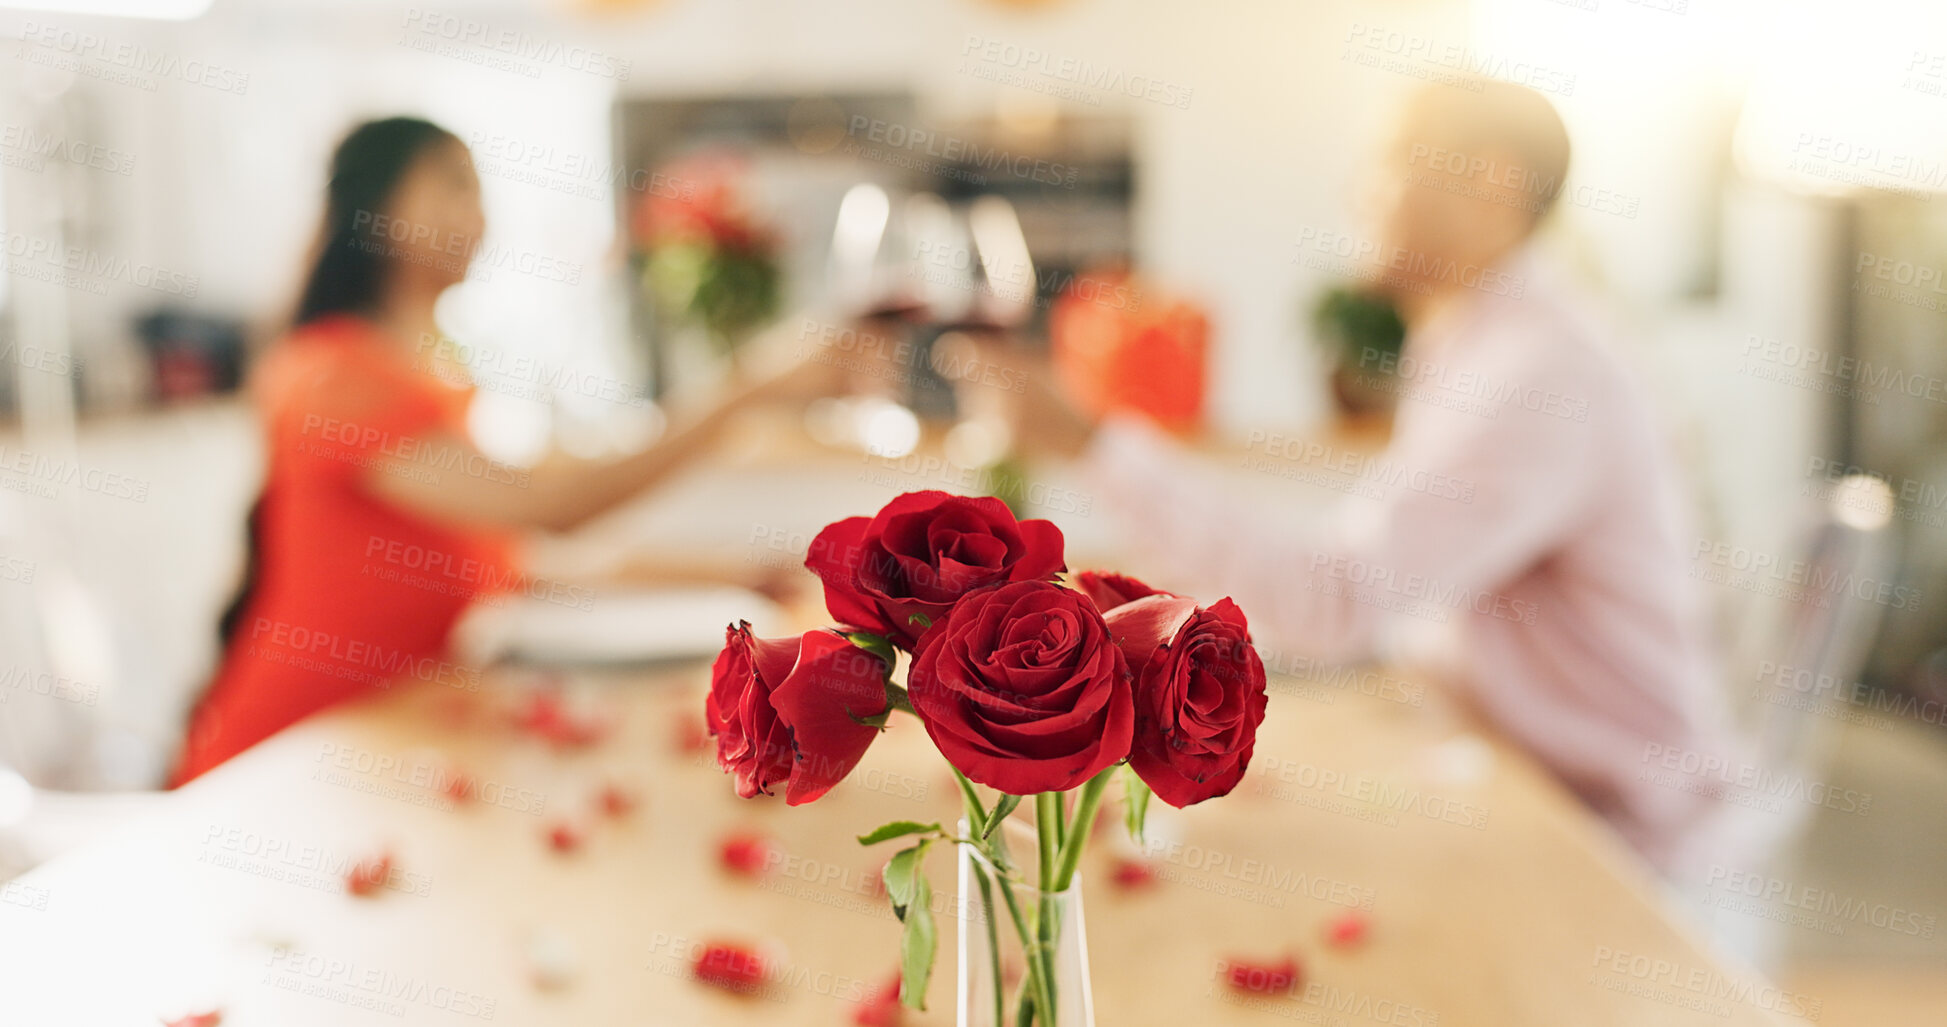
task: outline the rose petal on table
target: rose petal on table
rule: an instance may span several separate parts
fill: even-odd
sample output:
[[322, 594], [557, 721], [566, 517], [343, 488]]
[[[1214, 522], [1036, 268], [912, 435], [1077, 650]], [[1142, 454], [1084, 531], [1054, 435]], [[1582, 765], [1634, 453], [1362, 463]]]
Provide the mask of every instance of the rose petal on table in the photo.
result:
[[529, 732], [539, 732], [547, 730], [560, 721], [566, 714], [560, 693], [552, 691], [531, 691], [517, 701], [512, 717], [516, 727]]
[[355, 896], [364, 897], [372, 895], [384, 887], [389, 877], [393, 863], [390, 853], [386, 853], [358, 862], [347, 872], [346, 885], [348, 892]]
[[1302, 979], [1302, 968], [1295, 957], [1288, 956], [1278, 962], [1260, 962], [1232, 958], [1223, 961], [1227, 983], [1233, 990], [1259, 994], [1274, 994], [1287, 993], [1296, 988]]
[[1156, 877], [1154, 870], [1146, 861], [1127, 858], [1117, 858], [1113, 864], [1112, 881], [1122, 890], [1136, 890], [1148, 887], [1155, 883]]
[[559, 691], [554, 689], [535, 689], [517, 701], [511, 720], [517, 729], [563, 748], [588, 746], [600, 741], [609, 733], [612, 718], [605, 714], [589, 712], [578, 713], [570, 709]]
[[178, 1018], [160, 1020], [166, 1027], [217, 1027], [221, 1024], [223, 1015], [220, 1010], [210, 1010], [204, 1012], [189, 1014]]
[[544, 990], [555, 990], [567, 986], [574, 978], [578, 962], [572, 941], [557, 933], [543, 930], [528, 935], [525, 948], [525, 955], [530, 977], [535, 987]]
[[474, 796], [476, 785], [472, 776], [460, 770], [452, 770], [448, 774], [443, 791], [448, 798], [457, 804], [464, 804], [470, 802]]
[[606, 738], [612, 728], [608, 717], [590, 714], [582, 716], [565, 718], [543, 734], [559, 748], [578, 748], [592, 746]]
[[547, 833], [548, 844], [556, 853], [566, 853], [574, 851], [580, 847], [584, 840], [584, 833], [572, 824], [561, 822], [551, 826]]
[[899, 971], [895, 970], [888, 981], [867, 995], [863, 1003], [854, 1015], [853, 1022], [861, 1027], [899, 1027], [902, 1021], [902, 1006], [900, 999], [901, 976]]
[[775, 851], [769, 839], [758, 833], [738, 833], [725, 837], [720, 846], [720, 863], [727, 871], [751, 878], [761, 877], [768, 871], [773, 860]]
[[693, 973], [697, 980], [710, 985], [741, 994], [753, 993], [764, 982], [767, 966], [766, 961], [759, 953], [745, 946], [730, 942], [714, 941], [705, 945], [694, 962]]
[[621, 817], [632, 811], [637, 801], [633, 793], [614, 782], [607, 782], [599, 791], [596, 798], [597, 805], [603, 814], [612, 817]]
[[1325, 929], [1326, 940], [1335, 947], [1346, 948], [1356, 947], [1365, 941], [1370, 926], [1369, 919], [1361, 910], [1348, 910], [1329, 921]]
[[676, 714], [673, 734], [678, 751], [686, 753], [700, 753], [712, 749], [711, 742], [705, 721], [691, 712]]

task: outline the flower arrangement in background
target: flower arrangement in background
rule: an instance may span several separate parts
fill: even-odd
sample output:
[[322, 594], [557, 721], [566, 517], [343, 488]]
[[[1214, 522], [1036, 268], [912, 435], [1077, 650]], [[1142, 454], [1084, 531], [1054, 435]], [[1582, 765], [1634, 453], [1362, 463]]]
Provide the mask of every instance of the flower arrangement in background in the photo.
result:
[[[954, 771], [966, 809], [960, 827], [898, 820], [859, 837], [862, 844], [903, 841], [884, 872], [887, 893], [903, 926], [900, 998], [921, 1009], [937, 943], [923, 856], [932, 843], [954, 843], [973, 859], [988, 934], [1005, 922], [1019, 934], [1025, 961], [1013, 1023], [1057, 1027], [1056, 972], [1050, 939], [1108, 787], [1121, 778], [1127, 827], [1138, 839], [1151, 795], [1179, 808], [1229, 793], [1245, 775], [1267, 704], [1266, 677], [1242, 611], [1227, 598], [1208, 606], [1119, 575], [1084, 571], [1065, 586], [1064, 536], [1047, 520], [1018, 520], [999, 499], [925, 491], [898, 496], [872, 517], [852, 517], [826, 526], [809, 548], [806, 566], [822, 580], [827, 610], [839, 624], [789, 639], [757, 639], [746, 624], [731, 625], [714, 667], [705, 711], [720, 763], [745, 797], [781, 791], [792, 806], [818, 799], [851, 772], [895, 712], [915, 716]], [[1034, 810], [1034, 853], [1017, 858], [1000, 827], [1023, 804]], [[994, 982], [1004, 979], [997, 940], [988, 955]], [[992, 1020], [1006, 1019], [997, 996]]]
[[631, 235], [644, 260], [643, 283], [653, 301], [671, 317], [700, 327], [720, 352], [730, 353], [777, 315], [781, 302], [782, 271], [778, 257], [779, 242], [773, 230], [751, 214], [745, 194], [749, 163], [733, 151], [708, 149], [665, 165], [632, 214]]

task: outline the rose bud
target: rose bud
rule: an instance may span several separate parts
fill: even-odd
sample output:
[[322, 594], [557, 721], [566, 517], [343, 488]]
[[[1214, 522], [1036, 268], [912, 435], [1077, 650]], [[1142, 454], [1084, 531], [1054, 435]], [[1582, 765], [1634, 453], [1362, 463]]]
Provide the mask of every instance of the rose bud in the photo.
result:
[[1049, 521], [1034, 519], [1019, 521], [1001, 500], [989, 497], [963, 497], [939, 491], [920, 491], [897, 496], [872, 518], [853, 517], [830, 524], [811, 543], [805, 565], [822, 579], [828, 611], [841, 624], [885, 636], [898, 646], [911, 651], [919, 637], [944, 618], [959, 598], [976, 589], [1001, 582], [1046, 580], [1064, 569], [1062, 532]]
[[1158, 797], [1178, 808], [1228, 793], [1244, 778], [1268, 701], [1265, 669], [1250, 640], [1246, 618], [1231, 600], [1225, 599], [1208, 608], [1199, 608], [1193, 599], [1154, 594], [1116, 607], [1105, 618], [1135, 676], [1134, 699], [1137, 721], [1129, 764]]
[[705, 945], [694, 963], [693, 972], [698, 980], [730, 991], [747, 994], [756, 990], [765, 979], [766, 967], [763, 957], [756, 952], [738, 944], [723, 942], [712, 942]]
[[748, 877], [760, 877], [768, 871], [774, 859], [774, 850], [767, 838], [756, 833], [742, 833], [726, 837], [720, 847], [719, 862], [727, 871]]
[[1134, 578], [1110, 572], [1096, 571], [1086, 571], [1076, 574], [1074, 587], [1089, 597], [1104, 615], [1115, 608], [1131, 601], [1151, 595], [1171, 595], [1171, 593], [1156, 589]]
[[1365, 939], [1369, 930], [1369, 921], [1366, 915], [1358, 910], [1348, 910], [1330, 921], [1326, 928], [1326, 938], [1329, 943], [1339, 948], [1349, 948], [1359, 946]]
[[1228, 985], [1234, 990], [1262, 994], [1288, 993], [1302, 981], [1302, 969], [1295, 957], [1287, 956], [1283, 961], [1273, 964], [1263, 964], [1239, 960], [1227, 960], [1224, 965]]
[[386, 884], [392, 867], [392, 858], [388, 853], [361, 861], [352, 867], [346, 876], [346, 886], [349, 893], [355, 896], [363, 897], [372, 895]]
[[834, 629], [819, 629], [791, 639], [757, 639], [745, 621], [726, 630], [726, 645], [714, 664], [705, 713], [717, 742], [719, 765], [736, 776], [738, 793], [746, 799], [784, 784], [787, 804], [796, 805], [817, 800], [853, 770], [876, 735], [890, 704], [885, 690], [890, 667], [882, 657], [856, 645]]
[[1129, 671], [1101, 615], [1084, 595], [1048, 582], [1032, 581], [998, 585], [966, 595], [925, 639], [912, 664], [908, 689], [912, 705], [945, 758], [971, 779], [1015, 796], [1072, 789], [1128, 755], [1134, 720]]

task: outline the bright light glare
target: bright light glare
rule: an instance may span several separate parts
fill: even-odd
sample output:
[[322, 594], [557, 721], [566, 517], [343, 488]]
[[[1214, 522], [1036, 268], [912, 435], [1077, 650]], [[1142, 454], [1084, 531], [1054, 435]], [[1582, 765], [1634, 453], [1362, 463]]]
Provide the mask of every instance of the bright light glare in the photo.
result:
[[890, 219], [891, 201], [884, 189], [873, 183], [862, 183], [851, 188], [841, 201], [833, 233], [831, 253], [831, 269], [841, 302], [856, 306], [868, 305], [873, 301], [874, 267]]
[[0, 9], [51, 11], [67, 14], [88, 14], [164, 20], [186, 20], [199, 17], [208, 11], [214, 0], [0, 0]]
[[834, 259], [869, 265], [881, 242], [890, 213], [890, 200], [884, 189], [873, 183], [862, 183], [851, 188], [842, 199], [837, 216], [833, 241]]
[[[1933, 0], [1865, 0], [1840, 6], [1795, 0], [1764, 12], [1761, 55], [1734, 137], [1734, 156], [1743, 172], [1809, 194], [1848, 195], [1869, 187], [1919, 196], [1947, 189], [1947, 134], [1941, 130], [1940, 97], [1917, 87], [1911, 76], [1917, 62], [1923, 69], [1927, 54], [1913, 40], [1938, 37], [1947, 27], [1947, 10]], [[1878, 31], [1875, 26], [1903, 25], [1903, 32]]]
[[999, 196], [985, 195], [974, 201], [969, 212], [969, 225], [984, 273], [997, 306], [1012, 308], [1010, 320], [1016, 320], [1025, 313], [1034, 296], [1031, 285], [1035, 280], [1031, 256], [1015, 209], [1009, 201]]
[[1867, 475], [1847, 475], [1838, 484], [1831, 501], [1832, 516], [1840, 523], [1862, 531], [1875, 531], [1886, 526], [1894, 513], [1894, 496], [1886, 481]]
[[856, 436], [868, 453], [877, 456], [895, 458], [906, 456], [916, 450], [920, 437], [920, 424], [915, 414], [905, 407], [892, 401], [876, 398], [860, 400], [855, 411]]

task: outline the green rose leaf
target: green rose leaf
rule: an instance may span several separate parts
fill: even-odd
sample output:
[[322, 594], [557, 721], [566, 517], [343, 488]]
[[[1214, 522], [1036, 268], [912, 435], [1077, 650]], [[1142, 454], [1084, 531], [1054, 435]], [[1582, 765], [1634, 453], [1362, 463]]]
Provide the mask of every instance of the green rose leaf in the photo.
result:
[[990, 838], [1003, 820], [1023, 801], [1021, 796], [1003, 793], [992, 814], [987, 821], [981, 836], [983, 840]]
[[903, 922], [907, 919], [918, 889], [924, 885], [922, 860], [928, 843], [923, 841], [913, 847], [900, 851], [889, 860], [883, 875], [886, 888], [896, 916]]
[[931, 892], [929, 883], [923, 874], [917, 874], [914, 879], [910, 903], [905, 916], [901, 948], [901, 1001], [906, 1007], [923, 1011], [925, 1007], [925, 993], [935, 959], [938, 939], [933, 915], [930, 908]]
[[858, 840], [861, 845], [870, 846], [890, 839], [914, 834], [930, 832], [939, 832], [943, 830], [939, 823], [923, 823], [902, 820], [885, 823], [868, 834], [858, 836]]

